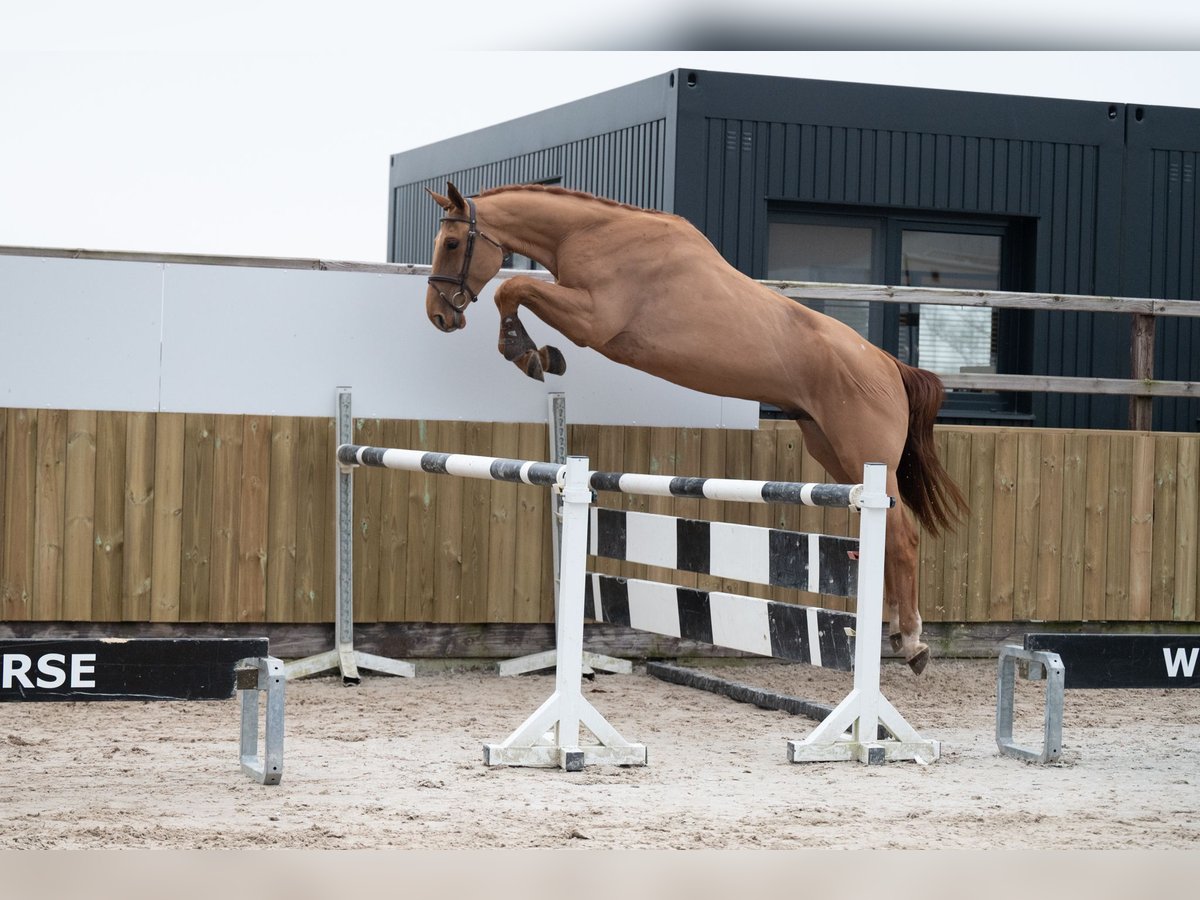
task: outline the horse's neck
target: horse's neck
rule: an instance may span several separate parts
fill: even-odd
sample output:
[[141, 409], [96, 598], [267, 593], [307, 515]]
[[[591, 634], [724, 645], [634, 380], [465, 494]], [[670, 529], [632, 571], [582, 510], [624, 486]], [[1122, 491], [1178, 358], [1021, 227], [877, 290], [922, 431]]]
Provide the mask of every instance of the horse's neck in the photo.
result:
[[497, 238], [509, 249], [535, 260], [553, 273], [557, 270], [558, 250], [563, 240], [603, 219], [607, 208], [582, 199], [520, 190], [497, 194], [479, 201], [479, 213]]

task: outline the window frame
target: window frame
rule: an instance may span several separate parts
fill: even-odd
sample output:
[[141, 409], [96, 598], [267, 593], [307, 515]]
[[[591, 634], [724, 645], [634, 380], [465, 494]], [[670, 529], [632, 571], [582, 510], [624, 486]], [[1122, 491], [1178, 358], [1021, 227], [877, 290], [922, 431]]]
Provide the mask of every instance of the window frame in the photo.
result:
[[[902, 242], [904, 231], [992, 235], [1000, 237], [999, 291], [1029, 291], [1035, 263], [1034, 221], [1021, 217], [898, 208], [842, 206], [775, 201], [768, 201], [765, 230], [778, 223], [872, 228], [876, 235], [872, 242], [872, 253], [882, 252], [878, 260], [872, 259], [871, 269], [877, 276], [879, 285], [903, 285]], [[1031, 395], [1007, 392], [951, 390], [947, 394], [940, 417], [955, 419], [1030, 419]], [[1029, 372], [1030, 353], [1027, 336], [1031, 333], [1028, 313], [1015, 310], [997, 310], [994, 320], [997, 372]], [[917, 336], [919, 357], [919, 304], [898, 304], [871, 302], [868, 323], [868, 340], [899, 357], [900, 331], [905, 316], [917, 315]], [[767, 277], [769, 241], [764, 238], [759, 277]]]

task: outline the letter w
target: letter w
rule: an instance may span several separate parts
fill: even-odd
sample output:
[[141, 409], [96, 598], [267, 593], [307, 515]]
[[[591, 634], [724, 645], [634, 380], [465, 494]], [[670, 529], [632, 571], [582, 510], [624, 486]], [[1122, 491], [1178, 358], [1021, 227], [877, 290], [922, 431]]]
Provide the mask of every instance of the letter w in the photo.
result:
[[1198, 657], [1200, 653], [1200, 647], [1191, 648], [1190, 655], [1186, 656], [1187, 652], [1186, 648], [1176, 648], [1173, 656], [1171, 648], [1164, 647], [1163, 651], [1168, 677], [1178, 677], [1181, 668], [1185, 678], [1193, 677]]

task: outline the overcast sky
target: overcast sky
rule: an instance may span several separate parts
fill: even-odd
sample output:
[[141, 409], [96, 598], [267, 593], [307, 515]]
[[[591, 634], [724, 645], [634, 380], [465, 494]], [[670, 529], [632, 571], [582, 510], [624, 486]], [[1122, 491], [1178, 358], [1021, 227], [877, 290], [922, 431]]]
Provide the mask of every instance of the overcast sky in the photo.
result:
[[[307, 0], [207, 0], [186, 16], [163, 0], [40, 0], [20, 4], [0, 0], [0, 245], [303, 257], [373, 261], [386, 259], [388, 155], [679, 68], [687, 68], [1200, 108], [1200, 4], [1191, 0], [1055, 3], [1015, 0], [997, 5], [992, 17], [938, 0], [891, 3], [857, 0], [837, 4], [748, 0], [734, 4], [662, 2], [648, 15], [647, 4], [612, 0], [601, 14], [573, 9], [566, 1], [511, 4], [470, 2], [426, 4], [348, 0], [320, 4]], [[714, 46], [800, 49], [712, 50]]]

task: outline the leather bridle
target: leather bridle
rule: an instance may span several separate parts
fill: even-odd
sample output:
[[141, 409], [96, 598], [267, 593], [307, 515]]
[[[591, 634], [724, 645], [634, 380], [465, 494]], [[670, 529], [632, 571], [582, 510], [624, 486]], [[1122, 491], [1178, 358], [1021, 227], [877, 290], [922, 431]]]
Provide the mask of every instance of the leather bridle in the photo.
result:
[[[477, 300], [477, 296], [470, 288], [467, 282], [474, 254], [476, 237], [481, 237], [496, 246], [503, 253], [507, 252], [502, 244], [481, 231], [477, 227], [475, 202], [470, 199], [466, 200], [469, 217], [447, 215], [442, 218], [440, 222], [465, 222], [469, 227], [465, 252], [461, 269], [459, 275], [430, 275], [427, 280], [430, 285], [434, 286], [442, 300], [456, 313], [461, 313], [469, 303]], [[454, 286], [457, 289], [450, 297], [434, 282], [443, 282]]]

